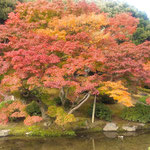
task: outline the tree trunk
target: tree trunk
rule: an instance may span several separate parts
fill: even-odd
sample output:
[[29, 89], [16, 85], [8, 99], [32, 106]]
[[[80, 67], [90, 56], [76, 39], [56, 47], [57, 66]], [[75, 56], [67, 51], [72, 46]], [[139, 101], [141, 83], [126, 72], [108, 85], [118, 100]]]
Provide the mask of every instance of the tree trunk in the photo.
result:
[[83, 101], [82, 101], [76, 106], [69, 111], [68, 114], [71, 114], [80, 107], [83, 105], [81, 104], [83, 104], [87, 101], [90, 96], [90, 93], [88, 93], [86, 97], [84, 97]]
[[92, 123], [94, 123], [95, 115], [96, 102], [96, 94], [95, 96], [93, 106], [92, 119]]
[[65, 96], [65, 92], [63, 87], [62, 86], [59, 96], [61, 100], [62, 106], [66, 105], [65, 104], [65, 98], [66, 100]]
[[44, 120], [48, 118], [48, 116], [46, 112], [47, 112], [47, 108], [45, 104], [44, 104], [40, 99], [37, 103], [40, 109], [42, 117]]

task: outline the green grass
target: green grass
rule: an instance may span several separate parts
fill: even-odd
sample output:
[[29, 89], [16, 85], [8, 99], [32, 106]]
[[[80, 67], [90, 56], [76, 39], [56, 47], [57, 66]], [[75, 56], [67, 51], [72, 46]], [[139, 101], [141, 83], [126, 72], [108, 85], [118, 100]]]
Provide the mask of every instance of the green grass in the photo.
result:
[[143, 96], [139, 98], [139, 101], [143, 103], [146, 103], [146, 99], [150, 96]]
[[28, 136], [32, 136], [47, 137], [53, 137], [68, 136], [76, 136], [75, 132], [71, 130], [65, 130], [65, 131], [61, 129], [53, 129], [49, 128], [47, 129], [41, 126], [36, 125], [30, 126], [19, 125], [15, 126], [12, 127], [8, 126], [7, 126], [2, 129], [10, 129], [10, 134], [15, 136], [19, 136], [28, 135], [25, 133], [29, 133]]

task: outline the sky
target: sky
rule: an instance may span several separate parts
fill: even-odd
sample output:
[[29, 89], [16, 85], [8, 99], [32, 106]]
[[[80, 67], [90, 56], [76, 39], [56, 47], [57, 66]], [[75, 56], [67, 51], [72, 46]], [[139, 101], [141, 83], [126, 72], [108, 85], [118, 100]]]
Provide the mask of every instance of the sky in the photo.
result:
[[123, 0], [121, 1], [126, 1], [127, 3], [132, 5], [139, 9], [141, 11], [145, 11], [150, 19], [150, 0]]

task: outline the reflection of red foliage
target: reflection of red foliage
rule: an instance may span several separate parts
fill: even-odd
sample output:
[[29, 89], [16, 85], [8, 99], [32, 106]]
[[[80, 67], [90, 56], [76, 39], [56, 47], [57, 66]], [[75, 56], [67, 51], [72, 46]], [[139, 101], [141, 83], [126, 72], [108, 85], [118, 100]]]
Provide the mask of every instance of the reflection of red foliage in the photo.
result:
[[36, 116], [29, 116], [24, 120], [24, 124], [27, 125], [31, 125], [35, 123], [40, 122], [42, 119], [42, 117]]
[[150, 104], [150, 98], [149, 96], [146, 100], [146, 102], [149, 106]]

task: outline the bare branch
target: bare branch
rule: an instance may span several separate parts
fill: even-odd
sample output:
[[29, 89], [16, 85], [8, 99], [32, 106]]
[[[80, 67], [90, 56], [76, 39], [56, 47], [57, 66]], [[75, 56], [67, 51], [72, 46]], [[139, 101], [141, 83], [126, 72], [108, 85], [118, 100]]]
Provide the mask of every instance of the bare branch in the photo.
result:
[[[90, 93], [87, 93], [82, 99], [77, 102], [77, 104], [81, 103], [88, 95]], [[79, 100], [79, 97], [78, 98]]]
[[81, 104], [83, 104], [87, 101], [90, 96], [90, 93], [87, 93], [89, 94], [85, 97], [84, 95], [84, 99], [81, 99], [84, 101], [81, 102], [76, 106], [69, 111], [68, 114], [71, 114], [72, 113], [80, 107], [83, 105]]

